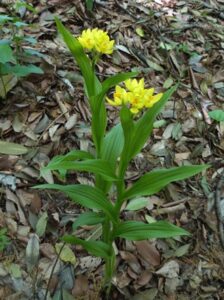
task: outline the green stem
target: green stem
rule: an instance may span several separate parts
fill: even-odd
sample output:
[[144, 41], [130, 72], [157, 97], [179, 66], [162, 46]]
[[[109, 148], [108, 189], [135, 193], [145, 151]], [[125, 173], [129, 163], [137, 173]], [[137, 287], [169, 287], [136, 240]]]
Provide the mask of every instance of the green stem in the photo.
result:
[[110, 231], [110, 239], [109, 243], [110, 247], [110, 254], [111, 254], [105, 262], [105, 275], [104, 284], [106, 287], [106, 295], [108, 300], [109, 298], [109, 294], [110, 294], [112, 278], [114, 274], [115, 270], [116, 262], [116, 258], [115, 253], [113, 247], [113, 239], [111, 238], [112, 236], [112, 231]]
[[110, 227], [110, 221], [106, 216], [104, 223], [102, 225], [102, 238], [103, 242], [107, 243], [109, 242], [110, 230], [111, 230]]
[[4, 82], [3, 77], [1, 70], [1, 63], [0, 65], [0, 79], [3, 87], [4, 93], [4, 99], [6, 96], [7, 92], [6, 87]]

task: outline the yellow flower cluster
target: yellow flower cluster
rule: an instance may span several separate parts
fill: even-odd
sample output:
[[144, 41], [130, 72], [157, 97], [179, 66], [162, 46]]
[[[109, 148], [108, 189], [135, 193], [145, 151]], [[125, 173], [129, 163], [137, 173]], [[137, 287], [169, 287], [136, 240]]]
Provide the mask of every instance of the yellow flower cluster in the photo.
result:
[[81, 35], [78, 39], [82, 46], [88, 50], [95, 50], [100, 53], [105, 54], [111, 54], [113, 51], [114, 44], [114, 40], [110, 40], [109, 36], [108, 35], [105, 31], [96, 28], [94, 29], [88, 29], [83, 31]]
[[108, 103], [112, 105], [113, 106], [120, 106], [126, 104], [130, 105], [130, 111], [134, 114], [138, 113], [141, 109], [148, 108], [152, 107], [155, 103], [159, 101], [163, 95], [163, 93], [160, 93], [156, 95], [152, 95], [154, 94], [154, 88], [146, 89], [145, 90], [144, 84], [144, 80], [143, 78], [138, 81], [135, 79], [129, 79], [124, 82], [125, 86], [125, 88], [118, 86], [115, 87], [115, 91], [113, 95], [113, 100], [107, 98]]

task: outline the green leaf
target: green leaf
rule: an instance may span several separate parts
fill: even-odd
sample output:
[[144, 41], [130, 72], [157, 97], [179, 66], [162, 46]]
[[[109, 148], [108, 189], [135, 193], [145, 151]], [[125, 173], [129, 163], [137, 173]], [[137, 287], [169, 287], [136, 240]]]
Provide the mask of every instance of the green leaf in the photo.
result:
[[99, 189], [91, 186], [78, 184], [79, 185], [69, 185], [47, 184], [42, 184], [44, 185], [39, 185], [34, 187], [34, 188], [43, 189], [55, 189], [63, 192], [67, 195], [75, 202], [79, 204], [84, 207], [95, 210], [100, 210], [104, 212], [111, 220], [116, 222], [116, 215], [114, 211], [114, 206], [109, 201], [104, 193]]
[[2, 154], [15, 155], [19, 155], [26, 154], [28, 151], [28, 149], [22, 145], [14, 143], [8, 142], [0, 141], [0, 153]]
[[34, 74], [42, 74], [44, 73], [42, 69], [34, 65], [31, 64], [29, 65], [24, 66], [22, 65], [8, 66], [7, 69], [8, 73], [12, 73], [19, 77], [23, 77], [33, 73]]
[[80, 150], [73, 150], [64, 155], [55, 156], [49, 163], [47, 167], [55, 164], [64, 162], [65, 161], [83, 160], [86, 159], [92, 159], [95, 157], [88, 152]]
[[114, 126], [107, 134], [104, 139], [103, 144], [101, 156], [103, 160], [109, 161], [114, 168], [116, 168], [115, 167], [117, 160], [121, 153], [124, 145], [124, 139], [123, 130], [120, 123], [119, 125]]
[[124, 193], [123, 198], [132, 198], [138, 196], [143, 196], [155, 194], [168, 184], [172, 182], [185, 179], [195, 175], [208, 168], [208, 165], [194, 165], [192, 166], [185, 166], [167, 169], [158, 170], [152, 171], [142, 176], [137, 182], [133, 184], [133, 186]]
[[98, 79], [95, 75], [89, 58], [88, 57], [85, 53], [82, 46], [79, 42], [63, 25], [57, 17], [55, 17], [55, 21], [59, 32], [62, 36], [66, 44], [76, 61], [79, 67], [84, 78], [87, 91], [87, 95], [89, 98], [96, 95], [100, 93], [101, 89], [101, 85]]
[[14, 18], [7, 16], [9, 15], [0, 15], [0, 23], [2, 23], [2, 24], [6, 22], [7, 21], [9, 21], [13, 19]]
[[54, 162], [43, 168], [43, 171], [48, 170], [71, 170], [82, 171], [91, 172], [95, 174], [98, 174], [104, 177], [105, 179], [115, 181], [113, 180], [117, 180], [117, 178], [114, 172], [113, 172], [111, 164], [107, 161], [100, 159], [89, 159], [91, 160], [77, 161], [79, 162], [70, 161]]
[[88, 225], [94, 225], [102, 223], [104, 221], [105, 217], [102, 213], [92, 212], [86, 212], [82, 214], [74, 221], [72, 226], [73, 230], [76, 230], [79, 226]]
[[86, 241], [78, 238], [72, 235], [67, 235], [62, 237], [62, 240], [68, 243], [80, 245], [85, 249], [92, 255], [106, 259], [108, 259], [110, 256], [110, 250], [109, 245], [101, 241]]
[[138, 72], [129, 72], [125, 73], [121, 73], [111, 76], [105, 80], [103, 81], [102, 86], [102, 91], [101, 93], [105, 95], [108, 91], [111, 88], [128, 79], [132, 77], [134, 77], [138, 75]]
[[[9, 62], [14, 63], [16, 63], [16, 60], [13, 54], [13, 52], [11, 48], [8, 44], [1, 44], [0, 47], [0, 63], [4, 64]], [[1, 73], [1, 69], [0, 71]]]
[[[124, 172], [129, 162], [135, 155], [139, 153], [151, 134], [153, 127], [154, 121], [157, 115], [171, 96], [174, 91], [176, 90], [177, 86], [175, 86], [164, 93], [160, 101], [156, 103], [153, 107], [147, 110], [140, 119], [136, 122], [132, 121], [130, 115], [128, 118], [128, 112], [123, 107], [120, 113], [121, 120], [123, 131], [124, 129], [125, 143], [121, 156], [121, 161], [122, 165], [121, 168]], [[128, 120], [129, 117], [129, 122]]]
[[139, 153], [151, 134], [153, 128], [153, 124], [156, 117], [161, 110], [174, 92], [177, 88], [177, 85], [176, 85], [164, 93], [163, 96], [159, 102], [158, 102], [152, 107], [137, 121], [135, 125], [135, 129], [133, 135], [132, 150], [130, 154], [129, 160]]
[[137, 198], [130, 200], [128, 204], [125, 208], [125, 210], [134, 211], [139, 210], [145, 207], [149, 204], [149, 199], [142, 197], [138, 197], [140, 198]]
[[107, 119], [105, 103], [103, 101], [99, 107], [99, 109], [96, 109], [96, 107], [94, 107], [99, 105], [95, 103], [94, 100], [90, 100], [93, 102], [91, 102], [93, 106], [92, 117], [92, 132], [94, 143], [96, 147], [96, 152], [99, 153], [101, 152], [101, 149], [106, 128], [107, 124]]
[[208, 113], [211, 119], [212, 117], [212, 119], [217, 121], [219, 122], [223, 122], [224, 120], [224, 110], [214, 110]]
[[1, 77], [0, 84], [0, 98], [1, 98], [5, 99], [8, 92], [16, 85], [18, 81], [17, 76], [16, 76], [12, 74], [7, 74], [9, 75], [4, 75]]
[[124, 136], [124, 145], [123, 150], [121, 156], [120, 162], [121, 164], [120, 168], [121, 172], [121, 176], [123, 176], [126, 168], [131, 156], [133, 144], [133, 139], [135, 127], [134, 126], [133, 116], [129, 109], [125, 106], [124, 105], [120, 111], [120, 118]]
[[[102, 91], [94, 97], [93, 96], [92, 101], [94, 109], [94, 114], [98, 117], [100, 111], [101, 110], [105, 111], [105, 105], [103, 102], [105, 96], [109, 89], [113, 87], [123, 81], [125, 81], [125, 80], [135, 76], [139, 74], [136, 72], [129, 72], [127, 73], [123, 73], [117, 74], [106, 79], [102, 84]], [[102, 121], [103, 123], [103, 129], [100, 131], [104, 133], [106, 123], [104, 119], [104, 115], [102, 115], [101, 118], [101, 123], [100, 120], [96, 120], [96, 126], [101, 124]], [[102, 112], [100, 113], [101, 115], [102, 113]], [[103, 109], [102, 107], [103, 105]]]
[[172, 224], [165, 221], [160, 221], [149, 224], [147, 224], [140, 222], [130, 221], [126, 221], [128, 222], [124, 222], [120, 223], [114, 233], [114, 236], [124, 238], [128, 240], [142, 240], [156, 238], [168, 238], [183, 235], [190, 235], [188, 232]]
[[86, 6], [88, 11], [92, 11], [94, 2], [94, 0], [86, 0]]
[[36, 234], [40, 237], [42, 237], [45, 233], [48, 219], [48, 215], [47, 212], [44, 212], [40, 217], [38, 220], [37, 224], [36, 225]]

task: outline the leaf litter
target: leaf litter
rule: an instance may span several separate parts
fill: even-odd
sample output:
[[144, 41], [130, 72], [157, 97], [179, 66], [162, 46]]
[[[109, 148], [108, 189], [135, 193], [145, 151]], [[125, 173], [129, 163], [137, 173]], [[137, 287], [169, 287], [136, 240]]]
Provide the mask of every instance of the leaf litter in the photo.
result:
[[[224, 257], [220, 239], [220, 216], [224, 213], [217, 210], [214, 199], [219, 187], [218, 197], [223, 197], [222, 177], [224, 145], [224, 128], [221, 124], [224, 98], [223, 49], [224, 2], [220, 1], [131, 0], [123, 2], [117, 1], [95, 1], [93, 13], [86, 11], [84, 1], [77, 0], [75, 6], [68, 1], [32, 1], [39, 14], [35, 15], [27, 11], [23, 17], [24, 21], [36, 24], [29, 33], [39, 41], [34, 47], [43, 54], [36, 61], [44, 71], [44, 75], [32, 75], [10, 85], [6, 101], [1, 100], [0, 125], [1, 134], [0, 149], [1, 194], [0, 203], [0, 228], [6, 228], [10, 242], [0, 256], [0, 300], [11, 296], [29, 299], [44, 299], [46, 293], [50, 296], [83, 299], [103, 299], [100, 295], [102, 276], [102, 260], [87, 255], [80, 246], [69, 247], [69, 261], [57, 256], [59, 239], [82, 210], [61, 194], [52, 192], [35, 192], [30, 188], [40, 180], [40, 168], [56, 155], [63, 154], [73, 149], [90, 150], [92, 145], [90, 138], [90, 113], [82, 91], [80, 75], [74, 66], [70, 55], [57, 36], [53, 15], [57, 14], [77, 36], [83, 28], [92, 27], [107, 29], [116, 42], [117, 48], [111, 60], [107, 59], [99, 65], [98, 72], [106, 76], [122, 71], [137, 70], [143, 74], [149, 86], [158, 86], [158, 92], [170, 87], [174, 83], [179, 82], [178, 90], [161, 114], [153, 130], [153, 139], [146, 144], [140, 156], [136, 157], [128, 172], [127, 181], [134, 181], [143, 172], [162, 166], [185, 165], [196, 163], [210, 163], [212, 167], [207, 174], [187, 181], [170, 185], [158, 195], [140, 200], [147, 206], [130, 204], [131, 210], [123, 210], [123, 216], [127, 219], [137, 218], [149, 222], [164, 216], [192, 233], [191, 238], [137, 242], [117, 242], [118, 273], [113, 282], [114, 287], [112, 299], [205, 299], [220, 299], [224, 298], [223, 279]], [[79, 237], [97, 239], [99, 232], [92, 225], [78, 229]], [[79, 174], [68, 175], [68, 182], [91, 182], [91, 178]], [[55, 177], [51, 172], [43, 176], [48, 183], [56, 180], [63, 183], [63, 178]], [[109, 107], [111, 125], [117, 121], [116, 111]], [[10, 13], [8, 6], [2, 5], [0, 13]], [[215, 118], [213, 111], [219, 111]]]

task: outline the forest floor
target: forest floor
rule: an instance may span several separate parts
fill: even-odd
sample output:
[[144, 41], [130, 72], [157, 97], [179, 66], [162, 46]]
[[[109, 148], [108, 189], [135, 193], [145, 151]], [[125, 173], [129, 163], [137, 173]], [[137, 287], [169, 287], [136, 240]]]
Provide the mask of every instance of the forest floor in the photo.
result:
[[[69, 262], [63, 256], [57, 259], [60, 248], [60, 237], [71, 230], [71, 223], [84, 210], [59, 193], [30, 189], [36, 184], [46, 182], [61, 182], [54, 174], [48, 173], [44, 178], [40, 176], [40, 169], [55, 155], [64, 154], [73, 149], [87, 150], [92, 147], [90, 124], [91, 117], [88, 105], [83, 93], [80, 72], [58, 34], [54, 20], [55, 14], [77, 37], [85, 27], [105, 29], [116, 42], [116, 49], [112, 56], [106, 56], [96, 69], [102, 78], [121, 72], [138, 70], [148, 86], [156, 87], [156, 91], [164, 91], [178, 81], [179, 87], [160, 115], [152, 136], [140, 154], [133, 161], [127, 175], [130, 183], [145, 172], [154, 168], [206, 163], [212, 165], [207, 171], [190, 179], [169, 185], [165, 190], [149, 198], [148, 207], [137, 211], [123, 211], [123, 218], [148, 221], [151, 217], [169, 221], [188, 230], [192, 235], [188, 237], [171, 239], [135, 242], [117, 241], [117, 273], [113, 280], [111, 299], [152, 300], [224, 299], [224, 252], [219, 232], [223, 230], [222, 221], [218, 219], [224, 212], [218, 210], [217, 202], [224, 198], [224, 123], [213, 120], [209, 115], [210, 110], [224, 109], [224, 0], [190, 1], [160, 0], [95, 1], [92, 13], [87, 11], [84, 1], [53, 0], [31, 1], [38, 14], [27, 11], [22, 20], [36, 26], [26, 29], [26, 34], [38, 41], [33, 47], [41, 53], [42, 57], [34, 56], [32, 62], [43, 69], [44, 75], [31, 75], [20, 80], [17, 85], [8, 92], [7, 98], [0, 101], [0, 122], [1, 140], [20, 144], [30, 149], [25, 155], [13, 155], [0, 149], [0, 175], [11, 176], [9, 182], [1, 185], [0, 212], [0, 228], [6, 228], [9, 243], [0, 254], [0, 299], [46, 299], [46, 287], [51, 294], [52, 299], [104, 299], [100, 292], [103, 273], [102, 259], [89, 256], [80, 246], [70, 246]], [[99, 235], [98, 227], [86, 226], [77, 231], [80, 237], [97, 239]], [[85, 183], [91, 179], [81, 173], [69, 175], [68, 182]], [[40, 247], [40, 254], [36, 262], [28, 259], [26, 255], [28, 244], [34, 251]], [[108, 107], [110, 126], [118, 121], [118, 110]], [[0, 5], [0, 13], [9, 15], [13, 12], [11, 4]], [[35, 238], [38, 224], [39, 239]]]

